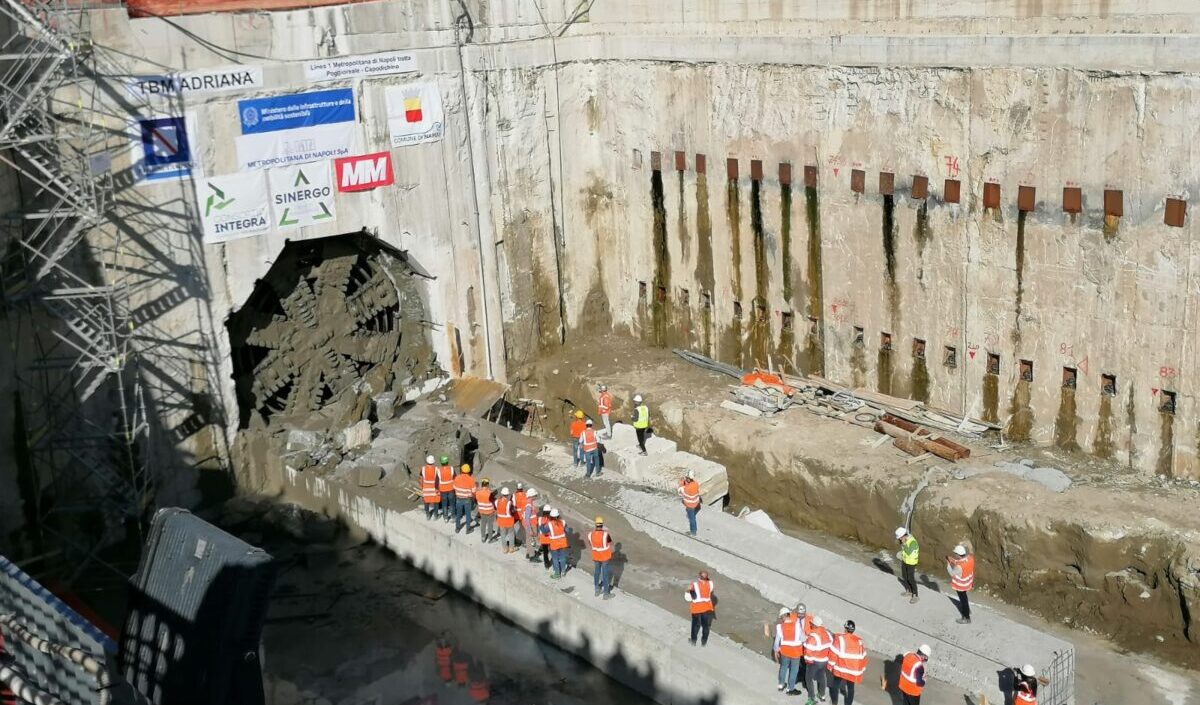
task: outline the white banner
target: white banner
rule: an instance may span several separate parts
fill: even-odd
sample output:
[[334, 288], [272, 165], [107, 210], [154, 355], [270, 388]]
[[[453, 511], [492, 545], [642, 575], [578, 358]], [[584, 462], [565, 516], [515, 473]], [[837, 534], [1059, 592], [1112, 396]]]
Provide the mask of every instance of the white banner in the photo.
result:
[[329, 161], [317, 162], [268, 170], [272, 202], [273, 223], [276, 230], [288, 230], [335, 220], [335, 207]]
[[439, 90], [436, 82], [424, 82], [389, 87], [385, 92], [388, 115], [388, 121], [392, 147], [397, 147], [435, 141], [442, 139], [444, 129], [444, 116]]
[[199, 179], [195, 179], [197, 202], [203, 226], [205, 245], [249, 236], [270, 229], [270, 213], [266, 174], [261, 170]]
[[192, 95], [204, 95], [256, 89], [263, 87], [263, 72], [260, 66], [236, 65], [230, 66], [164, 75], [135, 76], [125, 79], [126, 88], [134, 97], [147, 98], [154, 96], [174, 97]]
[[305, 62], [306, 77], [309, 82], [314, 82], [370, 76], [412, 72], [417, 70], [416, 56], [408, 52], [383, 52], [374, 54], [351, 56], [333, 57]]
[[347, 156], [355, 153], [356, 122], [338, 122], [314, 125], [292, 129], [237, 136], [237, 149], [240, 166], [244, 169], [260, 169]]

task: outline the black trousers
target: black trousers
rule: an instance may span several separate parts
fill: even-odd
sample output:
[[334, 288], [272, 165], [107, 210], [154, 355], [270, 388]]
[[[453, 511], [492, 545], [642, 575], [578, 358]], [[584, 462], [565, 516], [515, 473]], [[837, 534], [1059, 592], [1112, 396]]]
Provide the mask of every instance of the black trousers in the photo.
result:
[[694, 643], [697, 639], [697, 635], [701, 633], [700, 643], [703, 645], [707, 643], [709, 636], [713, 615], [713, 611], [699, 614], [692, 614], [691, 627], [691, 634], [690, 641]]
[[921, 696], [917, 695], [910, 695], [905, 693], [901, 693], [903, 705], [919, 705]]
[[844, 701], [846, 705], [853, 705], [855, 689], [855, 682], [846, 680], [831, 674], [829, 678], [829, 695], [832, 705], [838, 705], [839, 696], [843, 694], [845, 695]]
[[970, 606], [967, 591], [956, 591], [959, 599], [958, 608], [961, 615], [964, 619], [970, 619]]
[[906, 589], [913, 595], [917, 595], [917, 582], [915, 576], [915, 566], [907, 564], [902, 564], [902, 580]]
[[551, 562], [549, 546], [548, 544], [539, 544], [539, 551], [542, 557], [544, 566], [545, 568], [549, 569], [551, 565]]
[[639, 448], [644, 454], [646, 452], [646, 448], [645, 444], [648, 428], [635, 428], [636, 435]]

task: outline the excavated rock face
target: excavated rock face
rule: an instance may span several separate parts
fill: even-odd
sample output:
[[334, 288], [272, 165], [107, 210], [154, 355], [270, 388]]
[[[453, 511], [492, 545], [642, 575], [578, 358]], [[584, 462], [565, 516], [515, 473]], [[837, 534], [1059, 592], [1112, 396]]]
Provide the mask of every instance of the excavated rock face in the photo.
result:
[[424, 324], [425, 308], [420, 295], [419, 277], [403, 255], [364, 233], [288, 243], [245, 303], [228, 321], [241, 429], [257, 429], [287, 425], [307, 426], [308, 417], [319, 411], [321, 425], [351, 424], [360, 420], [370, 411], [370, 396], [390, 391], [399, 393], [438, 372]]

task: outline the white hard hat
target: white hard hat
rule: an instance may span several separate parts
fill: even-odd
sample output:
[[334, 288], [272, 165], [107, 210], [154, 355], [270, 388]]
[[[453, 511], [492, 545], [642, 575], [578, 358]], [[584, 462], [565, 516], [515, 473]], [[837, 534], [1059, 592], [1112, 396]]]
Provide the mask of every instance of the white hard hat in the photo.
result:
[[918, 647], [918, 653], [925, 656], [928, 659], [931, 655], [931, 650], [930, 646], [926, 644], [923, 644]]
[[543, 505], [542, 510], [544, 512], [549, 512], [551, 509], [550, 504], [545, 504], [547, 505]]
[[689, 479], [694, 479], [695, 477], [695, 472], [692, 470], [688, 470], [685, 476]]
[[588, 426], [593, 426], [593, 422], [590, 418], [585, 421], [585, 425]]
[[803, 603], [798, 603], [795, 609], [796, 612], [800, 614], [806, 614], [806, 605]]
[[640, 394], [633, 396], [633, 401], [636, 402], [642, 402], [643, 400], [642, 396]]
[[956, 555], [963, 556], [967, 556], [967, 549], [961, 544], [955, 546], [953, 550]]
[[1027, 677], [1033, 677], [1036, 675], [1036, 671], [1033, 665], [1029, 664], [1025, 664], [1021, 669], [1022, 674]]
[[552, 509], [550, 512], [550, 516], [556, 518], [560, 516], [560, 513], [558, 509]]
[[814, 616], [811, 621], [812, 625], [819, 627], [823, 625], [823, 620], [818, 616]]
[[778, 616], [782, 617], [783, 616], [787, 615], [790, 611], [787, 607], [781, 607], [778, 612]]
[[527, 497], [530, 498], [537, 497], [538, 493], [536, 489], [534, 488], [530, 488], [527, 492]]
[[895, 531], [895, 537], [898, 539], [902, 537], [907, 534], [907, 530], [903, 527], [898, 527]]
[[426, 463], [431, 465], [435, 463], [435, 459], [433, 455], [428, 455], [426, 458]]
[[517, 482], [516, 485], [516, 490], [520, 490], [524, 489], [524, 485], [523, 482]]
[[506, 487], [501, 489], [501, 495], [503, 496], [507, 496], [510, 494], [510, 490]]

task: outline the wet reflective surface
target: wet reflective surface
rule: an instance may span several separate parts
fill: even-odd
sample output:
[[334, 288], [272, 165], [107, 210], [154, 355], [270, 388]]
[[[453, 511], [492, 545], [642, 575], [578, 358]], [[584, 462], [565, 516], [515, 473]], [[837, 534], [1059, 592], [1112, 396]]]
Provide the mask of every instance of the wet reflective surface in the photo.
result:
[[267, 548], [282, 560], [283, 568], [264, 632], [264, 668], [268, 702], [283, 705], [297, 703], [363, 705], [452, 705], [474, 703], [537, 705], [639, 705], [653, 702], [616, 683], [583, 661], [543, 642], [431, 580], [378, 547], [367, 545], [339, 549], [273, 541]]

